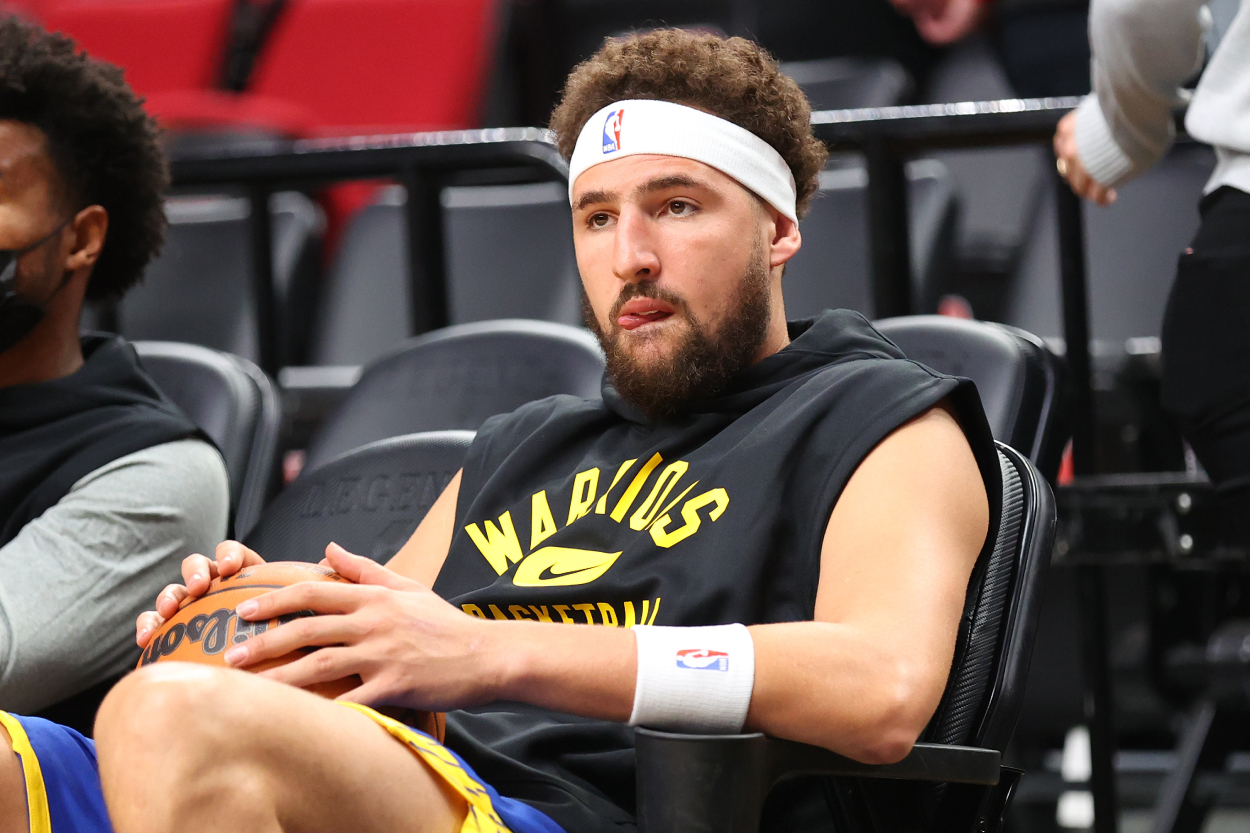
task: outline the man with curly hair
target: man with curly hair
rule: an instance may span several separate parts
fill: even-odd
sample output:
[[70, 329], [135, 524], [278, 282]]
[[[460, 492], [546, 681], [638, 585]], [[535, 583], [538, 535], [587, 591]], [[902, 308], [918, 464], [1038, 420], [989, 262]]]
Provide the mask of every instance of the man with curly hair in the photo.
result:
[[[907, 753], [937, 709], [952, 662], [969, 578], [996, 525], [999, 468], [973, 386], [911, 363], [855, 313], [836, 311], [808, 321], [784, 321], [781, 272], [802, 243], [797, 223], [824, 161], [803, 96], [766, 53], [747, 41], [659, 30], [612, 42], [573, 72], [552, 124], [570, 164], [570, 203], [587, 316], [610, 360], [601, 400], [552, 397], [486, 422], [457, 474], [406, 545], [385, 567], [329, 544], [326, 562], [356, 584], [304, 583], [238, 605], [243, 621], [310, 609], [321, 614], [277, 627], [228, 649], [229, 670], [171, 662], [148, 665], [123, 680], [106, 699], [96, 723], [102, 789], [115, 830], [502, 831], [544, 833], [630, 830], [636, 825], [632, 725], [709, 732], [759, 731], [827, 747], [864, 762], [896, 761]], [[184, 599], [204, 593], [211, 579], [260, 562], [262, 555], [230, 541], [183, 564], [184, 585], [171, 585], [136, 625], [141, 646]], [[448, 712], [445, 746], [372, 710], [382, 704]], [[772, 820], [781, 830], [794, 812], [828, 813], [819, 782], [793, 787]], [[297, 687], [353, 675], [363, 683], [333, 703]], [[242, 671], [303, 646], [321, 648], [283, 667], [255, 674]]]
[[0, 708], [33, 712], [58, 704], [124, 672], [136, 661], [128, 625], [189, 553], [219, 541], [227, 526], [228, 488], [222, 458], [142, 371], [131, 348], [117, 337], [78, 333], [83, 298], [117, 297], [138, 280], [164, 234], [163, 191], [169, 181], [154, 126], [116, 68], [75, 53], [72, 42], [13, 19], [0, 20]]

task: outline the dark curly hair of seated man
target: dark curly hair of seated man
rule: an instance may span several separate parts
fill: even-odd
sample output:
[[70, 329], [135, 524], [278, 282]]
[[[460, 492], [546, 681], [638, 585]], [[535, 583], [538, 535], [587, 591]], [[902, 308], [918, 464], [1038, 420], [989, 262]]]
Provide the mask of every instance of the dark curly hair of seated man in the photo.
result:
[[121, 69], [77, 51], [72, 40], [12, 17], [0, 21], [0, 117], [37, 126], [47, 139], [49, 154], [59, 175], [66, 209], [75, 211], [90, 204], [104, 206], [109, 216], [107, 242], [96, 264], [86, 292], [87, 299], [118, 297], [141, 279], [145, 267], [161, 249], [166, 225], [162, 196], [169, 183], [167, 163], [159, 144], [159, 128], [125, 81]]

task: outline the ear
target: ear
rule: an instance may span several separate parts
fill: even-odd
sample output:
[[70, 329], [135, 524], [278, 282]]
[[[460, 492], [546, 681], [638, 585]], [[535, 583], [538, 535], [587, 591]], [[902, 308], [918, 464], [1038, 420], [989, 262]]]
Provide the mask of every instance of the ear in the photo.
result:
[[774, 269], [788, 262], [799, 250], [802, 244], [798, 223], [782, 214], [768, 205], [768, 209], [772, 222], [772, 233], [770, 243], [770, 269]]
[[103, 247], [108, 227], [108, 212], [101, 205], [92, 205], [80, 210], [68, 226], [72, 235], [72, 244], [65, 263], [66, 270], [73, 271], [94, 266], [99, 257]]

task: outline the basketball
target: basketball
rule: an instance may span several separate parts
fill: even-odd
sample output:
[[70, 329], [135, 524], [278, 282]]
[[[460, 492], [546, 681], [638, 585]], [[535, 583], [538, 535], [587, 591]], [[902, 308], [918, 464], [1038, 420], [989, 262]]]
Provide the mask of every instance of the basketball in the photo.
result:
[[[204, 595], [183, 601], [178, 612], [157, 629], [141, 656], [138, 667], [162, 661], [180, 661], [227, 667], [224, 656], [227, 649], [289, 621], [314, 614], [302, 611], [263, 621], [250, 622], [237, 616], [234, 609], [243, 601], [299, 582], [314, 581], [352, 583], [327, 567], [301, 562], [275, 562], [244, 568], [232, 576], [214, 579]], [[379, 708], [384, 713], [442, 740], [443, 714], [399, 708]], [[338, 680], [307, 686], [308, 691], [332, 699], [360, 685], [362, 680], [353, 675]], [[258, 672], [284, 665], [312, 652], [316, 648], [306, 648], [248, 667], [247, 671]]]

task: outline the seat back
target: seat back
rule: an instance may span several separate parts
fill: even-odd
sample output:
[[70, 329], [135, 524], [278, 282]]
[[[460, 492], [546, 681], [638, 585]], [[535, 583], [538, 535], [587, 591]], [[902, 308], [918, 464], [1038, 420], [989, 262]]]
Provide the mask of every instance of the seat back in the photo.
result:
[[198, 426], [212, 439], [222, 453], [230, 479], [233, 528], [236, 536], [242, 537], [251, 529], [276, 484], [281, 413], [280, 401], [274, 384], [258, 367], [244, 359], [196, 345], [171, 342], [141, 341], [133, 343], [142, 365], [161, 389]]
[[249, 92], [298, 104], [313, 114], [315, 131], [329, 136], [468, 128], [479, 125], [490, 56], [496, 37], [497, 5], [489, 0], [302, 0], [289, 4], [275, 24], [267, 43], [258, 55], [249, 85]]
[[229, 0], [53, 0], [44, 5], [42, 22], [48, 31], [63, 32], [74, 38], [78, 47], [95, 57], [122, 66], [128, 84], [143, 96], [170, 90], [213, 88], [219, 79], [224, 59], [233, 3]]
[[460, 467], [474, 435], [471, 431], [442, 431], [405, 435], [375, 442], [346, 453], [294, 481], [270, 504], [244, 542], [269, 560], [317, 562], [323, 558], [326, 545], [332, 540], [350, 551], [384, 563], [401, 548]]
[[912, 359], [945, 374], [970, 378], [977, 386], [985, 412], [995, 439], [1023, 452], [1050, 479], [1055, 478], [1067, 435], [1061, 416], [1061, 364], [1040, 339], [1024, 331], [992, 323], [939, 316], [908, 316], [875, 321], [876, 328]]
[[[254, 301], [253, 276], [249, 230], [250, 201], [242, 197], [209, 195], [171, 198], [166, 202], [170, 225], [162, 254], [147, 267], [144, 281], [126, 294], [117, 308], [121, 334], [132, 340], [174, 340], [199, 344], [257, 361], [259, 357], [258, 317]], [[305, 196], [294, 191], [275, 194], [270, 202], [272, 228], [275, 301], [280, 325], [278, 359], [281, 364], [301, 362], [302, 336], [296, 323], [307, 319], [311, 312], [303, 308], [315, 286], [321, 236], [325, 220], [319, 208]]]
[[513, 410], [527, 402], [560, 393], [586, 397], [598, 397], [604, 365], [596, 340], [587, 331], [565, 325], [525, 320], [502, 320], [449, 327], [411, 340], [399, 349], [367, 366], [348, 396], [308, 445], [305, 470], [312, 470], [345, 451], [380, 439], [421, 431], [453, 429], [476, 430], [488, 417]]
[[1036, 467], [1021, 452], [998, 442], [1003, 489], [1002, 512], [994, 548], [984, 563], [977, 566], [974, 592], [970, 594], [947, 688], [924, 739], [933, 742], [1005, 750], [1019, 713], [1041, 604], [1041, 576], [1049, 563], [1053, 543], [1056, 511], [1052, 491]]
[[[576, 325], [581, 320], [580, 287], [573, 248], [566, 187], [555, 182], [516, 185], [451, 187], [442, 192], [448, 312], [452, 325], [503, 318], [524, 318]], [[317, 316], [312, 355], [313, 363], [329, 365], [362, 364], [371, 361], [412, 335], [412, 298], [407, 250], [404, 189], [397, 187], [385, 191], [353, 219], [327, 279]]]
[[[824, 170], [820, 176], [820, 189], [801, 225], [804, 247], [787, 263], [783, 285], [787, 319], [812, 317], [829, 308], [852, 308], [871, 318], [876, 314], [873, 296], [867, 218], [867, 174], [861, 166], [853, 166]], [[912, 266], [912, 303], [914, 311], [935, 312], [939, 298], [946, 290], [952, 263], [952, 249], [959, 206], [949, 175], [942, 163], [928, 160], [907, 165]]]

